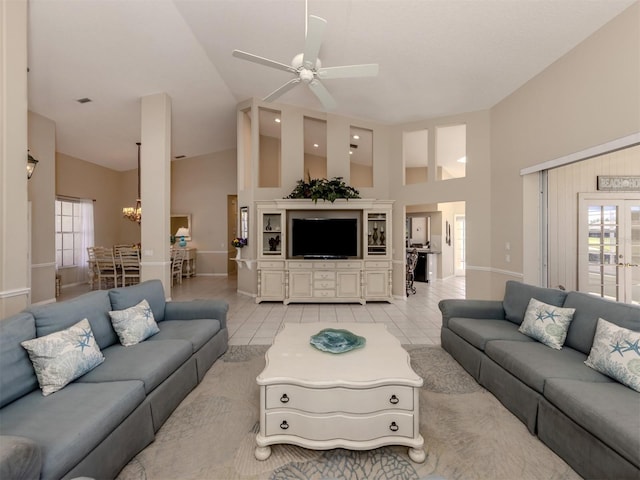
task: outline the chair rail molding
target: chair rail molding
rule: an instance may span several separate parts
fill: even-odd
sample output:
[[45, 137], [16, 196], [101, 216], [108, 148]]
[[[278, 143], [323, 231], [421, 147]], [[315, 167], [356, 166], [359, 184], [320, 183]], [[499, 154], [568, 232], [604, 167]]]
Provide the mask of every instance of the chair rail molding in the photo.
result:
[[31, 288], [27, 287], [24, 288], [16, 289], [1, 291], [0, 292], [0, 299], [15, 297], [20, 296], [29, 295], [31, 291]]

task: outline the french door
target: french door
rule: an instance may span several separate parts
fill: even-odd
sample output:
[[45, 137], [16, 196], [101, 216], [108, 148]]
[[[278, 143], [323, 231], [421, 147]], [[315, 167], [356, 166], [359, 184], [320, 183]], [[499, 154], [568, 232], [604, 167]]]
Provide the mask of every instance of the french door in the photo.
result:
[[579, 195], [578, 264], [578, 290], [625, 303], [640, 304], [640, 194], [583, 193]]

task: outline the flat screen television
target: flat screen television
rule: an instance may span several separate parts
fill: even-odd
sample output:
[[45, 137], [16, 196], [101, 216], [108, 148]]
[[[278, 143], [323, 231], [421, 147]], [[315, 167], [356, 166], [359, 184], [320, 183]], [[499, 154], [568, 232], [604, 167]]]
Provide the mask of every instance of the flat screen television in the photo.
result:
[[292, 248], [291, 253], [293, 257], [316, 258], [346, 258], [358, 256], [358, 218], [292, 218], [291, 235]]

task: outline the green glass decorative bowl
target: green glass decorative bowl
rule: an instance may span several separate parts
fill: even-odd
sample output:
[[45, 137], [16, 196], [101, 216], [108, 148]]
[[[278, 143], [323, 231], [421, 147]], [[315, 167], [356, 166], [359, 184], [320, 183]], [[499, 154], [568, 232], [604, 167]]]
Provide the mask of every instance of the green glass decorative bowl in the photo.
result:
[[310, 344], [319, 350], [335, 354], [344, 353], [355, 349], [364, 347], [366, 343], [365, 337], [356, 335], [347, 330], [339, 329], [327, 328], [310, 337]]

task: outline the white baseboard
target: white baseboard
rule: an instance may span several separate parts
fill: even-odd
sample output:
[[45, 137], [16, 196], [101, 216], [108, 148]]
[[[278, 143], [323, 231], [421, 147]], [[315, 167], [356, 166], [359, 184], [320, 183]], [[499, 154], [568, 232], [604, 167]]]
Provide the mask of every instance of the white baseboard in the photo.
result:
[[49, 304], [58, 302], [56, 298], [52, 298], [50, 299], [44, 300], [39, 302], [33, 303], [29, 306], [39, 306]]

